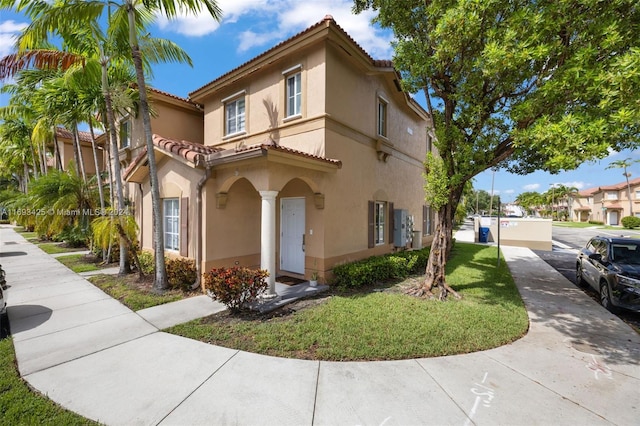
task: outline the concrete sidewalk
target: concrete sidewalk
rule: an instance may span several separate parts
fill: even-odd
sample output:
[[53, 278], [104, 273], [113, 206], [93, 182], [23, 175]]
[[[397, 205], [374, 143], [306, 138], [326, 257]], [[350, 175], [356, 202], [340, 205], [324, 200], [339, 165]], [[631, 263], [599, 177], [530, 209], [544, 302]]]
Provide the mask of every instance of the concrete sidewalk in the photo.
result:
[[155, 319], [162, 313], [132, 312], [65, 267], [7, 227], [0, 227], [0, 260], [11, 284], [8, 309], [20, 372], [31, 385], [55, 401], [84, 416], [108, 424], [168, 424], [314, 425], [357, 424], [363, 425], [520, 424], [637, 424], [640, 416], [640, 336], [585, 295], [528, 249], [503, 246], [503, 252], [530, 314], [530, 331], [525, 337], [509, 345], [482, 352], [447, 357], [383, 362], [322, 362], [276, 358], [213, 346], [158, 331], [165, 326]]

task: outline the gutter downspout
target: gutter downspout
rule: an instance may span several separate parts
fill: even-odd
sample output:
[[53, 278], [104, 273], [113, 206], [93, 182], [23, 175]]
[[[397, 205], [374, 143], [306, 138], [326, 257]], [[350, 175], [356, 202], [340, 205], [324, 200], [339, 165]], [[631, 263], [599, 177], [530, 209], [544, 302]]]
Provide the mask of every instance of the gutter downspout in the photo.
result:
[[196, 188], [196, 212], [197, 216], [196, 237], [196, 245], [195, 252], [197, 279], [191, 288], [194, 290], [201, 286], [202, 274], [203, 274], [202, 267], [202, 213], [202, 190], [206, 182], [210, 177], [212, 172], [212, 168], [208, 163], [206, 166], [205, 174], [198, 182]]

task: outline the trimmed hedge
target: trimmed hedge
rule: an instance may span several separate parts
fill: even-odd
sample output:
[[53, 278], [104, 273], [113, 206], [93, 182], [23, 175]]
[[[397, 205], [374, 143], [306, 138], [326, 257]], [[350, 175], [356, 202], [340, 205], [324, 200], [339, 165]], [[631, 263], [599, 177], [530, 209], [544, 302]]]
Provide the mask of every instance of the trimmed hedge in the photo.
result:
[[333, 272], [338, 286], [347, 287], [359, 287], [369, 285], [394, 279], [405, 279], [408, 275], [418, 273], [424, 270], [427, 264], [429, 253], [429, 247], [424, 249], [413, 251], [406, 251], [380, 256], [375, 256], [354, 262], [338, 265], [333, 268]]
[[635, 228], [640, 227], [640, 217], [631, 216], [627, 216], [621, 219], [621, 224], [622, 224], [624, 228], [630, 229], [634, 229]]

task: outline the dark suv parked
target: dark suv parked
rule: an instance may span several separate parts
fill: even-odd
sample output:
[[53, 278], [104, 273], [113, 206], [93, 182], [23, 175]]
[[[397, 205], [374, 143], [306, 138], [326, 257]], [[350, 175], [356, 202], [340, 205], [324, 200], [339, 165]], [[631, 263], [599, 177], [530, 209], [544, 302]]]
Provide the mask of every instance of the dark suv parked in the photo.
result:
[[615, 312], [620, 308], [640, 312], [640, 240], [627, 238], [593, 237], [578, 255], [576, 265], [576, 284], [581, 285], [588, 284], [599, 292], [602, 305], [610, 311]]

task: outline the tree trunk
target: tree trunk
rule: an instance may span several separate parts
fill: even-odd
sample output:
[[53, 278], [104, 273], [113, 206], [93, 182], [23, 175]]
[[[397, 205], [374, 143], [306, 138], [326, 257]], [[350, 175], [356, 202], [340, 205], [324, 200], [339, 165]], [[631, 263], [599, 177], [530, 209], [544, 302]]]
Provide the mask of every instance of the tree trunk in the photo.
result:
[[[127, 236], [123, 228], [120, 223], [116, 223], [116, 227], [121, 240], [125, 241], [127, 248], [130, 252], [133, 258], [134, 263], [138, 271], [139, 279], [141, 280], [145, 277], [137, 254], [135, 248], [130, 240]], [[117, 220], [121, 219], [118, 216], [116, 219]]]
[[452, 248], [453, 221], [462, 190], [452, 193], [448, 203], [437, 211], [435, 217], [436, 228], [433, 241], [431, 245], [429, 257], [425, 273], [425, 278], [421, 286], [410, 290], [409, 293], [419, 297], [426, 296], [430, 298], [436, 298], [433, 291], [436, 287], [439, 291], [437, 298], [440, 300], [445, 300], [450, 292], [457, 300], [462, 297], [452, 288], [446, 283], [446, 263]]
[[[116, 210], [120, 210], [125, 208], [123, 192], [123, 186], [121, 169], [118, 154], [117, 137], [115, 124], [115, 120], [108, 80], [107, 66], [108, 62], [101, 48], [102, 89], [105, 103], [110, 139], [111, 153], [113, 157], [113, 170], [112, 177], [116, 184], [117, 200]], [[120, 244], [119, 275], [121, 276], [130, 273], [130, 266], [126, 241], [120, 237]]]
[[91, 137], [92, 151], [96, 174], [96, 178], [99, 194], [101, 212], [105, 212], [105, 202], [100, 171], [95, 140], [93, 125], [89, 122], [89, 126]]
[[84, 183], [87, 184], [87, 179], [82, 151], [82, 148], [77, 124], [75, 121], [73, 124], [73, 135], [74, 141], [77, 146], [78, 158], [79, 164], [79, 168]]
[[62, 162], [59, 147], [57, 135], [57, 128], [54, 124], [53, 128], [54, 150], [56, 161], [56, 167], [59, 171], [63, 171], [64, 168]]
[[38, 165], [37, 167], [38, 162], [36, 160], [36, 153], [35, 149], [33, 145], [33, 141], [30, 137], [29, 139], [29, 143], [31, 151], [33, 172], [35, 178], [38, 178], [39, 175], [38, 170]]
[[159, 186], [150, 119], [142, 59], [137, 39], [135, 21], [135, 11], [132, 4], [128, 2], [128, 10], [130, 43], [137, 81], [140, 99], [140, 105], [147, 151], [147, 159], [148, 161], [152, 203], [152, 213], [154, 229], [155, 276], [154, 281], [154, 287], [156, 291], [162, 292], [168, 288], [164, 255], [164, 244], [163, 225], [161, 213]]

